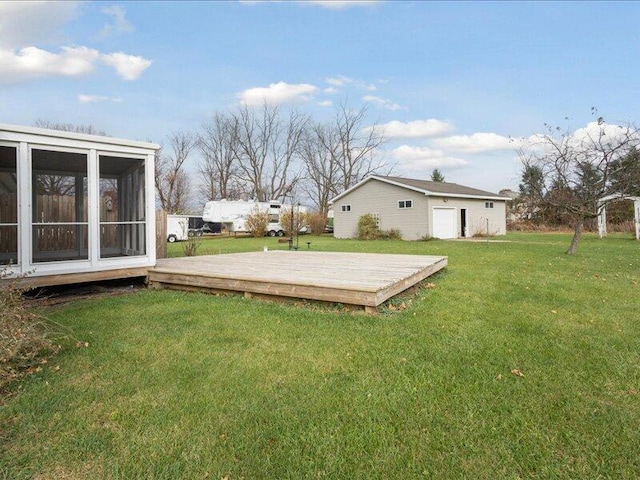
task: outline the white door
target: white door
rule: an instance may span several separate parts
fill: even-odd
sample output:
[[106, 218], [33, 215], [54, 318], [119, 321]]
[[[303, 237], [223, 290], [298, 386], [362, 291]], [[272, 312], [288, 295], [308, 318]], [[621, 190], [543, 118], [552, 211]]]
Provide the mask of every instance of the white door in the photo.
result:
[[442, 208], [434, 207], [432, 214], [433, 225], [432, 232], [432, 236], [437, 238], [444, 239], [455, 238], [457, 237], [456, 224], [456, 212], [455, 208]]

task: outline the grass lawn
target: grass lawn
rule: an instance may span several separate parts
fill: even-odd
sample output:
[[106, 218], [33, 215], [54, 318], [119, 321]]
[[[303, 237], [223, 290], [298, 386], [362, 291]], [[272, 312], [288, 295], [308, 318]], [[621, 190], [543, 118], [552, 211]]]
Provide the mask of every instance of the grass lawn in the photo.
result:
[[[145, 290], [118, 297], [78, 301], [46, 312], [49, 317], [71, 329], [75, 337], [43, 370], [24, 381], [20, 392], [0, 408], [0, 477], [13, 478], [341, 478], [639, 478], [640, 469], [640, 244], [627, 236], [613, 235], [603, 241], [587, 234], [576, 257], [565, 256], [570, 234], [509, 234], [509, 243], [356, 241], [301, 236], [302, 248], [310, 240], [312, 250], [449, 255], [449, 267], [429, 280], [436, 288], [419, 290], [405, 310], [369, 316], [341, 312], [339, 308], [311, 308], [204, 294]], [[198, 253], [222, 253], [287, 247], [273, 239], [228, 239], [205, 239]], [[89, 343], [89, 348], [75, 348], [75, 338]], [[182, 246], [170, 245], [170, 254], [178, 255]]]

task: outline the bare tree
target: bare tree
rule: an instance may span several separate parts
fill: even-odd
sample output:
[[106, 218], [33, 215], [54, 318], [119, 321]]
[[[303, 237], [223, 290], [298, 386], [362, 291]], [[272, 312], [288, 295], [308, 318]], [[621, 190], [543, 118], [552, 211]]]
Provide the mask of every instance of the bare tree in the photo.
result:
[[302, 188], [317, 210], [326, 219], [331, 198], [338, 194], [337, 189], [339, 185], [339, 169], [338, 165], [340, 146], [339, 138], [334, 129], [330, 125], [314, 124], [305, 134], [301, 143], [300, 153], [305, 167], [305, 181]]
[[345, 101], [338, 107], [334, 119], [333, 128], [338, 141], [337, 160], [338, 169], [340, 176], [340, 187], [345, 191], [368, 176], [385, 167], [384, 163], [378, 157], [380, 147], [385, 141], [383, 133], [375, 124], [365, 129], [364, 124], [366, 120], [367, 109], [365, 105], [357, 111], [349, 108]]
[[287, 120], [283, 120], [277, 107], [264, 104], [261, 108], [253, 109], [242, 106], [234, 116], [237, 122], [237, 135], [234, 143], [242, 178], [248, 185], [251, 195], [259, 201], [266, 201], [280, 198], [288, 194], [299, 180], [301, 173], [292, 171], [296, 164], [298, 150], [304, 129], [309, 117], [292, 111]]
[[380, 128], [375, 124], [364, 129], [367, 111], [365, 106], [356, 112], [344, 103], [337, 108], [332, 122], [324, 124], [316, 124], [309, 128], [302, 142], [301, 154], [305, 167], [305, 177], [304, 190], [320, 213], [326, 216], [330, 199], [351, 187], [366, 177], [381, 170], [387, 166], [380, 158], [380, 148], [385, 140]]
[[41, 119], [37, 119], [33, 124], [35, 127], [63, 131], [88, 134], [95, 135], [108, 136], [104, 131], [98, 130], [92, 125], [77, 125], [70, 123], [64, 123], [52, 122], [47, 120]]
[[[76, 186], [75, 178], [70, 176], [53, 174], [38, 174], [36, 177], [36, 186], [38, 194], [55, 195], [74, 195]], [[80, 125], [69, 123], [64, 123], [54, 122], [43, 119], [37, 119], [32, 126], [54, 130], [105, 136], [108, 136], [104, 131], [98, 130], [92, 125]]]
[[169, 146], [160, 150], [156, 158], [155, 181], [156, 191], [162, 208], [168, 213], [178, 213], [185, 212], [188, 207], [190, 197], [189, 184], [189, 179], [184, 169], [184, 164], [197, 143], [196, 137], [192, 133], [176, 132], [170, 135], [168, 141]]
[[521, 147], [519, 154], [525, 170], [538, 172], [536, 179], [521, 187], [525, 187], [529, 196], [542, 208], [551, 208], [570, 217], [574, 224], [574, 235], [567, 253], [572, 254], [576, 253], [586, 219], [597, 217], [603, 205], [601, 199], [613, 194], [628, 195], [626, 184], [615, 181], [617, 168], [620, 164], [620, 160], [630, 153], [639, 143], [640, 139], [637, 128], [631, 124], [623, 125], [607, 124], [601, 116], [597, 120], [574, 132], [565, 132], [558, 128], [552, 128], [547, 125], [547, 132], [539, 137], [539, 142], [526, 149]]
[[209, 124], [204, 125], [198, 140], [198, 144], [202, 157], [198, 167], [202, 182], [199, 188], [201, 196], [206, 200], [227, 199], [236, 199], [242, 191], [239, 178], [239, 162], [236, 154], [238, 147], [236, 143], [238, 139], [238, 118], [232, 115], [227, 115], [220, 113], [216, 113]]

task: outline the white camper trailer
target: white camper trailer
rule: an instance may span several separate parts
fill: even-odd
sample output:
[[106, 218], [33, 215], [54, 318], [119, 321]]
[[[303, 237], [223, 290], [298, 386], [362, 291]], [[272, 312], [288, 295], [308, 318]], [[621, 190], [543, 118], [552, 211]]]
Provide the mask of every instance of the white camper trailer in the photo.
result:
[[269, 215], [269, 223], [267, 231], [269, 236], [284, 236], [284, 230], [279, 223], [280, 210], [283, 206], [278, 202], [263, 202], [245, 201], [241, 200], [235, 201], [220, 200], [207, 202], [205, 205], [202, 218], [204, 222], [220, 223], [230, 232], [248, 232], [245, 222], [249, 215], [258, 211], [267, 212]]
[[[256, 211], [267, 212], [269, 216], [269, 223], [267, 229], [267, 235], [274, 237], [284, 235], [284, 228], [279, 224], [281, 209], [290, 209], [292, 206], [282, 204], [276, 201], [268, 202], [245, 201], [241, 200], [235, 201], [220, 200], [207, 202], [205, 205], [202, 218], [204, 222], [221, 223], [230, 232], [248, 232], [245, 222], [248, 216]], [[299, 211], [303, 213], [307, 211], [306, 207], [300, 206]]]
[[182, 241], [187, 240], [188, 236], [189, 226], [189, 217], [185, 215], [167, 215], [167, 240], [169, 243], [173, 243], [177, 241]]

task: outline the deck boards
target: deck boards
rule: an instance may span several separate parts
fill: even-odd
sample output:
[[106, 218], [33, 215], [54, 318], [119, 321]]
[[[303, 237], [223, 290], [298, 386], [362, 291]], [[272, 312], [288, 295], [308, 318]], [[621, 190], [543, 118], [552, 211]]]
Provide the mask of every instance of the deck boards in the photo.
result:
[[155, 268], [149, 269], [149, 281], [152, 286], [158, 288], [210, 289], [217, 290], [344, 303], [369, 307], [375, 307], [443, 268], [447, 265], [447, 257], [438, 256], [382, 254], [327, 252], [278, 251], [273, 251], [174, 258], [158, 260]]

